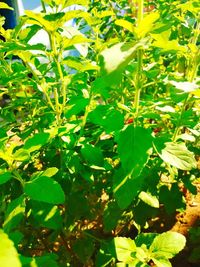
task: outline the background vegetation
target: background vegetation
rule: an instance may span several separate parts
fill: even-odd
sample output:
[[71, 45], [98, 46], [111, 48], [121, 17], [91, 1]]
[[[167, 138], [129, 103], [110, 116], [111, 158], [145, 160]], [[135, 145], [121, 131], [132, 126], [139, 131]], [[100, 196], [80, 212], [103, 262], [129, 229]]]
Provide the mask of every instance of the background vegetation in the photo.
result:
[[[200, 112], [199, 67], [200, 54], [198, 46], [199, 42], [199, 1], [128, 1], [42, 0], [44, 10], [40, 13], [26, 12], [14, 30], [3, 30], [4, 18], [0, 18], [0, 31], [5, 41], [0, 41], [0, 93], [1, 99], [0, 122], [0, 187], [1, 193], [0, 222], [2, 230], [0, 232], [0, 265], [4, 267], [91, 266], [145, 267], [150, 266], [165, 267], [172, 266], [170, 260], [185, 247], [186, 240], [184, 236], [176, 232], [172, 232], [165, 224], [166, 218], [184, 210], [186, 205], [186, 192], [197, 194], [195, 183], [199, 178], [200, 130], [199, 116]], [[40, 30], [45, 31], [49, 38], [50, 48], [41, 43], [31, 44], [30, 40]], [[84, 7], [80, 10], [64, 10], [75, 3]], [[198, 245], [197, 250], [192, 252], [191, 261], [198, 262]], [[68, 27], [65, 23], [75, 18], [77, 27]], [[200, 230], [191, 232], [191, 239], [198, 240]], [[154, 226], [159, 219], [163, 220], [165, 228]], [[46, 14], [46, 4], [53, 10]], [[10, 8], [3, 3], [0, 3], [0, 8]]]

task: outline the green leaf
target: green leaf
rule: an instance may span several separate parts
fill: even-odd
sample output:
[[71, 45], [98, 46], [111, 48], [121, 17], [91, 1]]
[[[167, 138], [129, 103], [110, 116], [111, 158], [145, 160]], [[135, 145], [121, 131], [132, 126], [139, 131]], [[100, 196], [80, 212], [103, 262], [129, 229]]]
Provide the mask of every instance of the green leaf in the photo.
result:
[[172, 265], [169, 260], [161, 258], [162, 259], [156, 259], [152, 258], [152, 260], [154, 263], [155, 265], [156, 263], [156, 267], [172, 267]]
[[104, 158], [101, 149], [88, 144], [86, 144], [82, 147], [81, 152], [81, 153], [84, 158], [88, 163], [90, 165], [99, 166], [103, 166], [104, 164]]
[[33, 200], [40, 201], [52, 204], [59, 204], [64, 203], [65, 199], [65, 196], [63, 191], [61, 187], [57, 182], [52, 179], [48, 177], [41, 176], [31, 181], [26, 183], [24, 188], [24, 192]]
[[112, 107], [113, 106], [107, 105], [99, 105], [93, 111], [89, 113], [88, 118], [94, 124], [102, 126], [106, 132], [107, 133], [114, 132], [112, 131], [117, 131], [123, 128], [124, 124], [124, 118], [122, 114], [117, 110]]
[[138, 235], [137, 236], [135, 239], [135, 243], [137, 247], [141, 247], [144, 243], [147, 248], [148, 250], [151, 245], [153, 241], [158, 234], [156, 233], [142, 233]]
[[25, 205], [24, 198], [25, 197], [21, 196], [20, 197], [14, 200], [8, 204], [4, 220], [3, 227], [5, 232], [9, 233], [14, 229], [19, 226], [20, 223], [24, 216], [25, 209]]
[[135, 27], [135, 31], [139, 39], [145, 37], [147, 34], [148, 33], [152, 31], [153, 29], [153, 27], [155, 23], [159, 18], [160, 16], [158, 12], [154, 12], [147, 14], [142, 20], [138, 26], [139, 27]]
[[81, 238], [77, 239], [73, 245], [73, 250], [78, 256], [80, 260], [83, 264], [88, 261], [91, 257], [93, 253], [95, 248], [93, 240], [91, 238], [85, 237], [86, 238]]
[[13, 10], [13, 8], [8, 5], [9, 4], [3, 3], [1, 1], [0, 5], [0, 9], [6, 9]]
[[8, 181], [12, 178], [12, 174], [5, 169], [0, 169], [0, 185], [6, 183]]
[[118, 260], [127, 263], [131, 263], [133, 260], [133, 256], [132, 258], [131, 254], [136, 251], [136, 246], [134, 240], [133, 240], [129, 238], [121, 237], [117, 237], [113, 239], [115, 240], [114, 241], [116, 254]]
[[153, 36], [154, 41], [152, 45], [157, 47], [162, 48], [163, 51], [179, 51], [185, 53], [187, 53], [187, 48], [185, 46], [181, 46], [178, 42], [178, 40], [169, 40], [171, 32], [172, 31], [168, 30], [167, 31], [157, 34], [151, 34], [152, 38]]
[[104, 229], [106, 232], [110, 232], [110, 231], [114, 230], [118, 223], [122, 214], [122, 212], [116, 202], [112, 201], [110, 202], [109, 202], [104, 211], [103, 216], [103, 221]]
[[49, 133], [38, 133], [28, 139], [27, 140], [24, 145], [24, 149], [28, 150], [30, 153], [34, 151], [38, 150], [44, 145], [48, 142], [50, 135]]
[[119, 137], [117, 141], [118, 145], [118, 150], [117, 148], [121, 161], [123, 169], [128, 172], [132, 172], [132, 175], [135, 177], [139, 175], [144, 167], [149, 157], [148, 152], [148, 151], [152, 146], [152, 141], [153, 139], [149, 130], [144, 128], [138, 127], [135, 128], [133, 125], [129, 125], [120, 132]]
[[73, 59], [68, 59], [70, 58], [63, 60], [63, 64], [65, 64], [69, 67], [83, 72], [90, 70], [97, 70], [99, 69], [98, 66], [95, 65], [89, 62], [80, 62], [79, 60]]
[[159, 208], [159, 202], [157, 197], [155, 196], [153, 196], [149, 193], [142, 191], [139, 195], [138, 197], [144, 202], [148, 205], [155, 208]]
[[55, 28], [54, 28], [52, 23], [46, 19], [44, 18], [44, 14], [39, 13], [35, 13], [29, 10], [25, 10], [25, 14], [27, 15], [28, 19], [26, 22], [29, 24], [34, 24], [38, 25], [42, 27], [48, 32], [53, 32]]
[[165, 142], [165, 147], [159, 154], [159, 155], [163, 161], [179, 169], [184, 170], [190, 170], [197, 167], [197, 164], [193, 153], [188, 150], [184, 143], [177, 143], [167, 142], [166, 144]]
[[130, 176], [132, 175], [127, 175], [121, 167], [120, 169], [115, 172], [114, 178], [114, 182], [113, 189], [114, 195], [117, 201], [117, 203], [122, 210], [127, 208], [131, 203], [140, 191], [144, 180], [143, 177], [137, 176], [139, 177]]
[[93, 88], [97, 91], [102, 90], [102, 88], [108, 87], [113, 85], [117, 86], [121, 79], [124, 69], [135, 56], [135, 52], [136, 52], [138, 48], [144, 47], [148, 44], [149, 40], [149, 38], [145, 38], [140, 41], [136, 43], [120, 43], [116, 44], [111, 47], [104, 50], [101, 54], [99, 58], [99, 62], [101, 70], [100, 73], [100, 77], [96, 79], [93, 83]]
[[184, 248], [186, 243], [186, 239], [183, 235], [176, 232], [172, 232], [170, 231], [161, 234], [154, 238], [152, 245], [150, 246], [150, 250], [152, 257], [159, 260], [160, 258], [169, 259], [173, 258], [176, 254], [177, 254]]
[[13, 155], [14, 160], [22, 162], [29, 160], [30, 156], [29, 150], [28, 152], [26, 149], [21, 148], [17, 150]]
[[1, 230], [0, 231], [0, 266], [5, 267], [21, 267], [22, 265], [19, 259], [17, 251], [14, 246], [13, 242], [9, 239], [8, 235], [6, 234]]
[[48, 177], [52, 177], [53, 176], [59, 171], [58, 168], [54, 167], [53, 167], [46, 169], [43, 173], [42, 171], [42, 176]]
[[115, 22], [116, 25], [121, 26], [127, 30], [134, 34], [135, 32], [134, 33], [134, 28], [133, 23], [130, 22], [124, 19], [117, 19]]

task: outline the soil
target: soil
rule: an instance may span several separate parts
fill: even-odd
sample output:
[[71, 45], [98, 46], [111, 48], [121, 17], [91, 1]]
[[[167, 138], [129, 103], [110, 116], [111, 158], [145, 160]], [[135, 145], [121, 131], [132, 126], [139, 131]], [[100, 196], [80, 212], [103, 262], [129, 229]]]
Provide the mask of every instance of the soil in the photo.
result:
[[[199, 252], [200, 250], [200, 241], [196, 240], [195, 242], [191, 242], [190, 238], [190, 234], [189, 232], [191, 228], [195, 229], [195, 227], [199, 227], [200, 230], [200, 182], [196, 184], [197, 188], [197, 195], [195, 196], [188, 195], [186, 198], [187, 204], [186, 209], [184, 213], [177, 214], [175, 224], [171, 227], [170, 231], [175, 231], [182, 234], [186, 236], [187, 240], [187, 243], [185, 249], [178, 255], [173, 259], [172, 263], [173, 267], [200, 267], [200, 255], [198, 256], [199, 260], [196, 261], [191, 259], [190, 257], [194, 249], [197, 249], [197, 245], [199, 248]], [[200, 240], [200, 236], [199, 234], [199, 238]]]

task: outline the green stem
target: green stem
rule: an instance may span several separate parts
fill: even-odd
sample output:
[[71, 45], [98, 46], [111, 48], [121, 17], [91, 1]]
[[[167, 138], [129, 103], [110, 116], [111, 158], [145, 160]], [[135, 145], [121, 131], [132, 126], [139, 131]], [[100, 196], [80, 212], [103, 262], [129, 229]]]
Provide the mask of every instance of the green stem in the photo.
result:
[[60, 84], [61, 82], [61, 90], [63, 98], [63, 102], [61, 106], [59, 103], [57, 98], [56, 102], [57, 104], [55, 105], [59, 104], [59, 109], [58, 107], [55, 109], [60, 110], [60, 115], [63, 111], [64, 112], [66, 101], [66, 85], [64, 81], [64, 77], [62, 69], [59, 58], [60, 56], [57, 50], [56, 45], [56, 41], [55, 37], [53, 33], [49, 33], [49, 37], [51, 48], [53, 52], [53, 58], [57, 68], [58, 73], [57, 78], [57, 80]]
[[137, 18], [138, 24], [140, 24], [143, 18], [144, 10], [143, 12], [144, 8], [144, 0], [138, 0], [138, 11]]
[[[140, 96], [142, 88], [142, 80], [143, 62], [143, 50], [142, 48], [138, 48], [137, 53], [137, 60], [138, 64], [137, 65], [137, 71], [135, 85], [135, 97], [134, 101], [135, 115], [135, 121], [137, 125], [137, 123], [138, 115], [140, 103]], [[138, 26], [141, 22], [143, 18], [144, 2], [143, 0], [138, 0], [138, 7], [137, 20], [137, 24]]]
[[43, 0], [41, 0], [41, 2], [42, 8], [44, 13], [46, 13], [46, 8]]

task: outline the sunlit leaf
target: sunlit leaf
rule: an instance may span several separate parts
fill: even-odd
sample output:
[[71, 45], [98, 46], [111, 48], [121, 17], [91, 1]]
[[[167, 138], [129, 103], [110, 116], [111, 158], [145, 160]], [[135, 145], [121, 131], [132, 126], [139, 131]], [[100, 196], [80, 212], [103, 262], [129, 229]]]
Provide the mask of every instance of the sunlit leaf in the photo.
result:
[[159, 208], [159, 202], [157, 197], [152, 195], [149, 193], [143, 191], [141, 192], [140, 193], [138, 197], [144, 202], [148, 205], [155, 208]]
[[169, 143], [165, 143], [165, 148], [163, 149], [162, 150], [160, 154], [159, 154], [163, 161], [179, 169], [184, 170], [190, 170], [197, 167], [197, 164], [193, 153], [188, 150], [184, 143], [177, 143], [167, 142]]
[[5, 234], [1, 229], [0, 231], [0, 265], [3, 267], [21, 267], [22, 265], [19, 259], [19, 257], [16, 248], [14, 247], [14, 243], [10, 240], [7, 234]]
[[186, 238], [181, 234], [176, 232], [172, 232], [168, 231], [170, 232], [166, 232], [159, 235], [154, 239], [152, 244], [150, 247], [150, 249], [152, 256], [153, 257], [157, 259], [162, 258], [170, 259], [176, 255], [178, 253], [184, 248], [186, 243]]
[[0, 4], [0, 9], [7, 9], [12, 10], [14, 9], [7, 4], [2, 2]]

